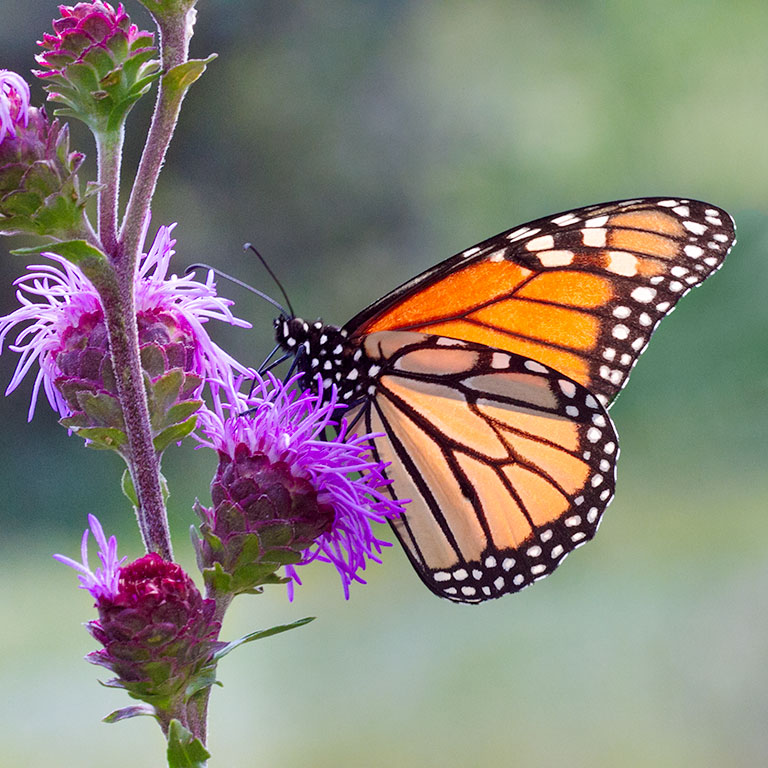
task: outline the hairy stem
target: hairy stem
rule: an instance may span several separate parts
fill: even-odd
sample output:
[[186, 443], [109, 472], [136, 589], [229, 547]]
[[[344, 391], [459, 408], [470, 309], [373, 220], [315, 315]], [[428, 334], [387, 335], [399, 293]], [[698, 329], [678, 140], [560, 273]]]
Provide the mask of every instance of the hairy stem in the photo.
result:
[[117, 225], [120, 172], [124, 132], [123, 125], [117, 131], [96, 132], [96, 138], [98, 161], [98, 180], [100, 187], [98, 198], [98, 234], [105, 252], [112, 257], [117, 254]]
[[[154, 113], [134, 184], [132, 188], [120, 234], [120, 240], [126, 259], [135, 258], [139, 247], [145, 219], [148, 214], [160, 171], [178, 119], [184, 92], [174, 88], [167, 88], [161, 77]], [[185, 13], [177, 17], [157, 19], [160, 33], [162, 68], [164, 73], [187, 60], [189, 39]]]

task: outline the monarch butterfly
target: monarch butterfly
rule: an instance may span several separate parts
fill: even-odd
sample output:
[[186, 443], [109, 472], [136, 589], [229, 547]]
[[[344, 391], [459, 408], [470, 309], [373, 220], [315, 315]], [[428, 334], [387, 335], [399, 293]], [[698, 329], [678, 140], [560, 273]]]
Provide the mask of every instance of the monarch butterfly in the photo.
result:
[[282, 315], [275, 321], [277, 341], [310, 380], [320, 373], [324, 389], [336, 384], [340, 400], [350, 405], [349, 419], [361, 418], [367, 432], [382, 433], [372, 441], [376, 456], [386, 463], [392, 497], [411, 500], [402, 516], [390, 523], [417, 573], [432, 592], [452, 601], [474, 603], [516, 592], [552, 572], [571, 551], [593, 537], [614, 491], [618, 436], [607, 412], [660, 320], [671, 311], [682, 296], [719, 268], [734, 242], [734, 224], [727, 212], [704, 202], [675, 198], [644, 198], [593, 205], [542, 218], [490, 238], [447, 259], [371, 304], [341, 328]]

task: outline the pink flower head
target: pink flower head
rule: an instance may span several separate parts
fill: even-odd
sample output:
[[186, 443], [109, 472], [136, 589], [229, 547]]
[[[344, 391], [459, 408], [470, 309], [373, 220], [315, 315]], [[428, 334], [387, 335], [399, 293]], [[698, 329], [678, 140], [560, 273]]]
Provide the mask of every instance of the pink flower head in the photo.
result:
[[[20, 308], [0, 318], [0, 349], [10, 330], [21, 327], [9, 348], [21, 355], [15, 372], [6, 390], [7, 395], [17, 387], [36, 361], [41, 365], [34, 384], [28, 418], [33, 416], [41, 385], [53, 409], [65, 418], [77, 410], [72, 389], [85, 387], [94, 392], [110, 392], [111, 370], [108, 365], [108, 341], [101, 302], [95, 288], [79, 270], [57, 254], [45, 253], [55, 264], [31, 265], [28, 273], [15, 281]], [[135, 297], [142, 349], [150, 344], [156, 352], [152, 357], [162, 371], [176, 366], [192, 377], [229, 381], [235, 371], [244, 375], [248, 370], [212, 341], [205, 328], [207, 321], [214, 318], [239, 327], [251, 327], [248, 323], [235, 317], [229, 309], [233, 302], [218, 295], [212, 272], [203, 283], [190, 276], [167, 274], [175, 240], [170, 237], [174, 225], [160, 227], [150, 251], [141, 258], [135, 284]], [[196, 382], [196, 394], [202, 385]]]
[[127, 49], [133, 47], [138, 39], [144, 47], [151, 47], [153, 38], [149, 32], [141, 31], [131, 22], [121, 3], [115, 8], [107, 2], [97, 1], [79, 3], [74, 6], [59, 5], [60, 18], [53, 21], [54, 34], [44, 34], [43, 40], [37, 43], [46, 50], [36, 56], [36, 61], [49, 70], [35, 73], [40, 77], [48, 77], [52, 75], [63, 75], [70, 64], [82, 62], [94, 53], [110, 54], [118, 47]]
[[54, 555], [55, 559], [79, 571], [80, 587], [88, 590], [95, 599], [99, 617], [86, 625], [91, 634], [103, 647], [86, 655], [90, 662], [107, 668], [117, 676], [108, 685], [125, 688], [134, 697], [156, 705], [155, 714], [166, 723], [173, 714], [173, 699], [184, 695], [188, 685], [210, 662], [214, 651], [223, 644], [215, 641], [221, 624], [215, 620], [215, 602], [203, 598], [193, 581], [178, 564], [166, 561], [154, 552], [124, 565], [126, 558], [117, 559], [117, 545], [114, 535], [107, 541], [99, 521], [89, 514], [89, 525], [100, 547], [99, 557], [103, 566], [92, 571], [88, 562], [87, 550], [88, 528], [83, 537], [81, 563], [61, 555]]
[[11, 71], [0, 69], [0, 144], [5, 139], [6, 135], [16, 138], [18, 125], [26, 127], [28, 123], [30, 103], [30, 90], [28, 85], [21, 76]]
[[[201, 410], [197, 422], [206, 436], [201, 442], [219, 453], [219, 470], [212, 483], [213, 510], [204, 510], [203, 540], [199, 555], [204, 569], [217, 561], [225, 567], [240, 563], [246, 533], [258, 537], [258, 551], [263, 560], [286, 566], [291, 598], [294, 583], [301, 584], [296, 567], [316, 560], [333, 564], [339, 573], [347, 599], [351, 581], [365, 583], [360, 574], [369, 559], [379, 563], [378, 553], [389, 544], [374, 535], [371, 525], [400, 515], [404, 502], [393, 501], [386, 490], [385, 466], [371, 455], [370, 435], [349, 435], [345, 420], [338, 424], [332, 417], [339, 407], [335, 386], [323, 396], [297, 388], [301, 374], [284, 383], [269, 375], [267, 379], [256, 378], [255, 387], [249, 396], [240, 395], [226, 387], [226, 402], [215, 389], [214, 410]], [[206, 531], [223, 543], [221, 553], [206, 547]]]

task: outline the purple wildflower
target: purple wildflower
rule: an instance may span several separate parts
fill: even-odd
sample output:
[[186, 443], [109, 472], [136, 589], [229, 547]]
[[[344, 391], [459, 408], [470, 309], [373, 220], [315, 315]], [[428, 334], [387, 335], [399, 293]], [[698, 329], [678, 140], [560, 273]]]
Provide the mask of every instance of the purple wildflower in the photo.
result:
[[49, 99], [63, 102], [74, 116], [89, 124], [93, 130], [102, 130], [112, 121], [125, 116], [134, 104], [149, 88], [159, 72], [153, 33], [140, 29], [132, 23], [121, 3], [116, 9], [108, 3], [98, 1], [58, 6], [62, 17], [53, 21], [53, 34], [46, 34], [38, 44], [44, 49], [35, 59], [44, 68], [35, 72], [49, 92]]
[[18, 125], [26, 127], [28, 123], [30, 102], [30, 90], [28, 85], [21, 76], [11, 71], [0, 69], [0, 144], [5, 139], [6, 135], [16, 138]]
[[[33, 416], [41, 385], [53, 409], [65, 418], [78, 410], [76, 395], [85, 388], [94, 392], [111, 391], [111, 364], [107, 372], [108, 344], [103, 309], [97, 292], [90, 282], [78, 269], [56, 254], [45, 253], [56, 264], [32, 265], [29, 272], [15, 281], [20, 308], [0, 319], [0, 353], [5, 338], [12, 329], [22, 326], [9, 348], [21, 356], [5, 394], [17, 388], [37, 359], [40, 366], [33, 389], [28, 418]], [[248, 370], [212, 341], [203, 326], [209, 319], [217, 319], [239, 327], [250, 327], [249, 323], [235, 317], [229, 309], [233, 302], [217, 295], [212, 272], [203, 283], [190, 276], [167, 274], [175, 243], [170, 234], [175, 225], [160, 227], [150, 251], [141, 259], [135, 283], [135, 298], [143, 358], [151, 359], [156, 369], [149, 375], [159, 375], [170, 368], [178, 367], [194, 378], [196, 397], [202, 388], [201, 379], [231, 380], [233, 370], [244, 373]], [[145, 347], [152, 347], [156, 355], [145, 354]]]
[[182, 711], [190, 682], [212, 662], [212, 653], [221, 645], [216, 641], [221, 624], [214, 619], [215, 601], [204, 599], [192, 580], [178, 564], [166, 561], [154, 552], [127, 564], [117, 558], [117, 545], [114, 535], [107, 541], [99, 521], [89, 514], [89, 525], [100, 547], [99, 556], [103, 567], [90, 571], [87, 553], [88, 528], [83, 536], [82, 563], [61, 555], [54, 555], [55, 559], [79, 571], [80, 587], [88, 590], [95, 599], [99, 618], [87, 624], [88, 631], [104, 647], [88, 654], [87, 661], [110, 669], [116, 676], [108, 685], [125, 688], [133, 696], [153, 704], [156, 716], [166, 728], [173, 713]]
[[[261, 564], [285, 565], [291, 599], [294, 583], [301, 584], [296, 567], [318, 560], [337, 567], [347, 599], [351, 581], [365, 582], [359, 575], [369, 559], [380, 563], [378, 554], [388, 543], [375, 536], [370, 524], [383, 522], [402, 513], [402, 502], [393, 501], [386, 491], [385, 465], [371, 457], [370, 435], [349, 435], [345, 421], [335, 422], [332, 417], [339, 406], [335, 386], [324, 396], [297, 389], [299, 375], [282, 384], [271, 375], [265, 380], [258, 378], [251, 396], [245, 397], [226, 387], [227, 403], [215, 392], [214, 409], [200, 411], [198, 424], [207, 437], [202, 443], [219, 452], [220, 465], [212, 484], [213, 510], [203, 510], [203, 540], [199, 555], [204, 570], [217, 562], [226, 570], [239, 564], [248, 533], [255, 536]], [[223, 544], [219, 553], [206, 544], [208, 532]], [[326, 440], [326, 429], [335, 428], [335, 437]]]
[[[88, 518], [90, 529], [86, 528], [82, 537], [81, 550], [82, 563], [60, 554], [52, 556], [58, 561], [73, 568], [79, 572], [80, 588], [88, 590], [97, 601], [114, 598], [118, 591], [118, 576], [121, 565], [126, 561], [126, 557], [118, 559], [117, 554], [117, 542], [114, 535], [107, 540], [99, 520], [93, 515], [89, 513]], [[101, 566], [91, 570], [88, 558], [88, 538], [91, 531], [99, 547], [98, 557], [101, 562]]]
[[74, 6], [59, 5], [59, 11], [62, 17], [52, 22], [54, 34], [44, 34], [43, 40], [37, 43], [45, 50], [36, 56], [38, 63], [48, 68], [49, 72], [38, 73], [40, 77], [52, 74], [63, 74], [69, 64], [83, 62], [91, 53], [99, 51], [103, 57], [105, 51], [109, 51], [111, 38], [119, 35], [124, 45], [133, 43], [139, 35], [149, 35], [148, 42], [151, 46], [152, 36], [147, 33], [140, 33], [137, 26], [132, 23], [122, 4], [117, 5], [117, 10], [107, 2], [97, 1], [78, 3]]

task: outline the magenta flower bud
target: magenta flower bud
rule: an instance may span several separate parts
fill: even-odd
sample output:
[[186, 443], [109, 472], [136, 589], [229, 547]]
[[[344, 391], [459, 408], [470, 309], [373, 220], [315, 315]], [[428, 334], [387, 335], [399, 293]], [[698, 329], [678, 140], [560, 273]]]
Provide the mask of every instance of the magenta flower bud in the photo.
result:
[[69, 151], [68, 129], [57, 121], [49, 123], [44, 110], [29, 106], [29, 86], [18, 74], [0, 69], [0, 234], [31, 233], [41, 235], [52, 235], [60, 239], [82, 237], [85, 230], [83, 210], [88, 196], [81, 194], [76, 172], [84, 159], [81, 153]]
[[[373, 534], [371, 524], [399, 515], [403, 506], [386, 495], [383, 465], [372, 457], [368, 436], [348, 436], [345, 425], [338, 426], [331, 418], [338, 406], [334, 388], [325, 404], [320, 396], [296, 389], [299, 376], [284, 384], [270, 376], [267, 380], [257, 379], [253, 394], [244, 398], [229, 390], [225, 404], [216, 392], [214, 411], [202, 410], [199, 424], [207, 436], [202, 442], [219, 453], [219, 466], [211, 487], [213, 508], [197, 508], [203, 523], [197, 548], [199, 565], [213, 594], [250, 592], [267, 583], [280, 583], [275, 571], [285, 564], [289, 583], [301, 583], [295, 567], [315, 560], [333, 563], [339, 572], [346, 596], [351, 581], [364, 582], [359, 574], [369, 560], [377, 561], [381, 546], [388, 545]], [[337, 428], [334, 439], [323, 439], [327, 429]]]
[[204, 600], [191, 579], [179, 565], [163, 560], [158, 554], [150, 553], [120, 568], [116, 592], [111, 595], [103, 595], [95, 601], [100, 618], [87, 624], [89, 631], [104, 647], [87, 655], [87, 659], [93, 663], [106, 667], [116, 675], [116, 682], [135, 697], [151, 702], [154, 697], [169, 698], [183, 696], [185, 687], [211, 659], [220, 626], [214, 619], [214, 600]]
[[[56, 254], [45, 254], [56, 263], [32, 266], [29, 273], [16, 281], [20, 308], [0, 319], [0, 348], [10, 330], [21, 325], [11, 349], [20, 353], [20, 360], [6, 393], [16, 388], [37, 359], [41, 367], [35, 382], [29, 414], [31, 419], [41, 385], [52, 407], [62, 416], [62, 422], [99, 447], [121, 449], [125, 436], [103, 310], [97, 290], [77, 268]], [[167, 275], [175, 241], [170, 237], [171, 227], [161, 227], [149, 252], [141, 258], [134, 287], [141, 357], [147, 381], [151, 420], [156, 449], [161, 452], [169, 443], [179, 441], [194, 428], [196, 411], [201, 407], [200, 395], [205, 380], [231, 381], [234, 372], [244, 373], [248, 370], [212, 342], [203, 324], [213, 318], [241, 326], [249, 325], [233, 316], [229, 308], [232, 302], [218, 296], [211, 274], [204, 284], [189, 276]]]
[[117, 128], [135, 103], [148, 89], [160, 72], [151, 32], [139, 30], [131, 21], [121, 3], [116, 9], [108, 3], [98, 1], [58, 7], [62, 17], [53, 22], [54, 34], [45, 34], [39, 45], [45, 50], [35, 58], [44, 69], [34, 72], [44, 81], [50, 99], [64, 103], [68, 108], [61, 113], [80, 118], [95, 131]]
[[190, 685], [212, 661], [213, 654], [223, 643], [216, 642], [221, 624], [214, 619], [215, 603], [203, 598], [191, 579], [178, 564], [166, 561], [153, 552], [127, 564], [117, 558], [117, 545], [114, 536], [107, 541], [99, 521], [89, 514], [89, 525], [100, 547], [99, 556], [103, 567], [90, 571], [87, 554], [88, 528], [83, 536], [81, 564], [60, 554], [53, 557], [80, 572], [81, 586], [94, 596], [99, 618], [86, 624], [90, 633], [104, 647], [86, 655], [87, 661], [107, 668], [116, 676], [108, 685], [125, 689], [133, 697], [151, 704], [161, 724], [167, 725], [172, 715], [183, 710]]

